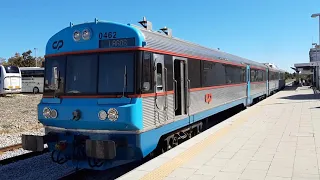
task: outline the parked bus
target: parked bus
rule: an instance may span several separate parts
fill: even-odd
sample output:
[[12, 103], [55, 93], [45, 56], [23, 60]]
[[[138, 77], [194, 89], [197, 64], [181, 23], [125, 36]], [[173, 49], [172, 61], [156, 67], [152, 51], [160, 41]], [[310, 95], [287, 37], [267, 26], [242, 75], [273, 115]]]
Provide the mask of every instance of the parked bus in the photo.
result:
[[0, 65], [0, 95], [5, 96], [6, 94], [21, 93], [21, 84], [22, 86], [21, 79], [21, 73], [18, 67], [16, 66], [6, 66]]
[[31, 92], [36, 94], [38, 93], [42, 93], [43, 91], [44, 73], [44, 68], [38, 67], [20, 67], [20, 69], [22, 77], [22, 92]]

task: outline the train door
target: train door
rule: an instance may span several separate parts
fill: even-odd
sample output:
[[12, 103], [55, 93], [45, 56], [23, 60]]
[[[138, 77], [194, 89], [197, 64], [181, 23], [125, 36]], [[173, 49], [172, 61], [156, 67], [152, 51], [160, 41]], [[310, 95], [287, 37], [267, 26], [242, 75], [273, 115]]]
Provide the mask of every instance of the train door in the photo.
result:
[[167, 77], [166, 69], [164, 66], [164, 55], [155, 54], [153, 55], [154, 63], [154, 67], [155, 87], [155, 92], [156, 90], [155, 97], [155, 126], [159, 126], [163, 124], [168, 120], [167, 111]]
[[188, 77], [187, 58], [173, 57], [174, 81], [173, 79], [174, 87], [174, 113], [176, 118], [174, 119], [181, 119], [189, 115], [190, 97], [189, 91], [190, 83], [190, 82], [187, 77]]
[[247, 95], [246, 93], [247, 97], [247, 103], [246, 101], [248, 107], [251, 103], [250, 98], [250, 85], [251, 71], [249, 66], [247, 65], [246, 69], [246, 73], [247, 79], [246, 77], [247, 83], [247, 87], [246, 91]]
[[269, 96], [269, 72], [267, 68], [266, 71], [266, 95]]

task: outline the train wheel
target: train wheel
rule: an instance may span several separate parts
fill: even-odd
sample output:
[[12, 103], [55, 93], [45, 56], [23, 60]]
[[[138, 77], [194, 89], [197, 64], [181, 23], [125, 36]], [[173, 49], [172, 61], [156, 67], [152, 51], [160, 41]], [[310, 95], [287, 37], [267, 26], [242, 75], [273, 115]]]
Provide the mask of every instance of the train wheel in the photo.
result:
[[179, 145], [179, 141], [177, 135], [175, 135], [172, 139], [172, 147], [175, 147]]

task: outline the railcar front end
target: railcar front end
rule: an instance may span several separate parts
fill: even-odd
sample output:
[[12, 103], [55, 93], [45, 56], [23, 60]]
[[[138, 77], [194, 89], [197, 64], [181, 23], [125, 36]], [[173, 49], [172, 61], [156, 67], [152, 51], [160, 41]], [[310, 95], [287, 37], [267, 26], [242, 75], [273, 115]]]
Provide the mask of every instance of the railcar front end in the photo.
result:
[[139, 88], [139, 59], [142, 55], [138, 48], [142, 46], [144, 38], [140, 31], [128, 25], [113, 23], [95, 22], [76, 25], [71, 25], [51, 37], [47, 44], [46, 51], [44, 92], [43, 97], [38, 107], [38, 118], [45, 128], [45, 136], [22, 135], [23, 149], [43, 151], [43, 144], [47, 144], [52, 154], [52, 160], [61, 164], [67, 162], [82, 168], [99, 169], [105, 169], [142, 158], [141, 146], [138, 133], [142, 128], [142, 102], [137, 93]]

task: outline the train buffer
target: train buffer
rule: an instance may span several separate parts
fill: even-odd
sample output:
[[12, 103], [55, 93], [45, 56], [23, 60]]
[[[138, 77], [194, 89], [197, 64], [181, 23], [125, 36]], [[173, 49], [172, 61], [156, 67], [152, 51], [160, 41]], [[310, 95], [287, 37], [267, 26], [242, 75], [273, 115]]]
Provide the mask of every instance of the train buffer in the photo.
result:
[[244, 179], [248, 180], [303, 179], [319, 179], [320, 163], [320, 94], [314, 94], [313, 90], [307, 87], [285, 87], [287, 88], [220, 123], [163, 154], [147, 162], [124, 175], [118, 178], [118, 180], [131, 179], [129, 180], [138, 179], [146, 180], [165, 179], [179, 180], [186, 179], [199, 179], [204, 180], [208, 179], [223, 180]]

